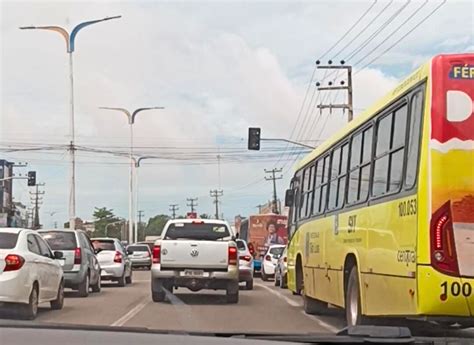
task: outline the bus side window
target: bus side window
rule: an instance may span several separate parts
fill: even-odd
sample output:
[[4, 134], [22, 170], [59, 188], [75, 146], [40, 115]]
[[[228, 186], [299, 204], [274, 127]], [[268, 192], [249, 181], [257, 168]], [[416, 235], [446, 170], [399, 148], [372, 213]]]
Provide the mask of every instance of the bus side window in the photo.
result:
[[315, 167], [314, 192], [314, 196], [312, 212], [313, 215], [320, 213], [321, 188], [321, 186], [323, 179], [323, 159], [320, 159], [316, 162]]
[[409, 134], [407, 150], [407, 162], [405, 184], [405, 189], [411, 189], [415, 185], [417, 176], [419, 156], [419, 145], [421, 138], [421, 126], [423, 114], [423, 91], [418, 91], [412, 96], [411, 100], [410, 115]]

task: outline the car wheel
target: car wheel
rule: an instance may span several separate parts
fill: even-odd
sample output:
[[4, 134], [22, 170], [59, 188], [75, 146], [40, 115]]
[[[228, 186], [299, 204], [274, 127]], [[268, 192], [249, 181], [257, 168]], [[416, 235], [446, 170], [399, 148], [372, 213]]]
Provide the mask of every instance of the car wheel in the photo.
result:
[[226, 291], [226, 297], [227, 303], [233, 303], [231, 304], [238, 303], [239, 297], [239, 284], [234, 282], [229, 282]]
[[276, 270], [275, 272], [274, 279], [274, 286], [279, 286], [280, 284], [280, 276], [278, 272], [280, 271]]
[[129, 276], [125, 278], [126, 284], [132, 284], [132, 273], [133, 275], [132, 271], [133, 272], [131, 268], [130, 273], [130, 275]]
[[286, 275], [282, 275], [280, 278], [280, 283], [279, 287], [283, 289], [285, 289], [287, 286], [287, 277]]
[[31, 292], [29, 297], [29, 301], [28, 304], [25, 304], [21, 305], [20, 312], [20, 317], [25, 320], [33, 320], [36, 318], [38, 309], [38, 301], [39, 289], [37, 285], [38, 284], [34, 284]]
[[64, 300], [64, 282], [65, 281], [61, 280], [58, 290], [57, 297], [56, 299], [50, 302], [50, 306], [52, 310], [60, 310], [63, 308]]
[[92, 292], [97, 293], [99, 293], [101, 290], [101, 278], [99, 275], [97, 283], [93, 285], [92, 286]]
[[246, 283], [246, 290], [253, 290], [253, 279], [252, 279], [248, 281]]
[[165, 300], [166, 294], [162, 281], [158, 279], [153, 279], [152, 282], [151, 286], [152, 294], [152, 300], [155, 302], [161, 302]]
[[124, 271], [122, 275], [118, 280], [118, 286], [120, 287], [124, 287], [126, 284], [126, 272], [124, 268]]
[[261, 274], [261, 279], [264, 281], [268, 281], [269, 279], [269, 277], [265, 274], [263, 266], [262, 265]]
[[359, 281], [358, 277], [357, 266], [354, 266], [351, 271], [348, 280], [345, 299], [345, 306], [347, 326], [351, 326], [362, 325], [366, 323], [366, 318], [362, 315], [361, 306]]
[[79, 284], [78, 292], [80, 297], [88, 297], [89, 293], [90, 285], [90, 281], [89, 272], [88, 272], [85, 277], [83, 281]]

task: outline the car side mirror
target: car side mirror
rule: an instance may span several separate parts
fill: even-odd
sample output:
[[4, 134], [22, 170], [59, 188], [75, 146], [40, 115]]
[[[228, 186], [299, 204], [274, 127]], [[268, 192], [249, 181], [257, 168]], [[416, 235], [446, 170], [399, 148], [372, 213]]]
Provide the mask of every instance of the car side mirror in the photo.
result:
[[129, 249], [127, 249], [126, 252], [127, 255], [132, 255], [133, 253], [133, 251]]
[[293, 206], [294, 202], [294, 190], [292, 189], [287, 189], [285, 195], [285, 205], [286, 207], [290, 207]]
[[63, 259], [64, 255], [63, 256], [63, 252], [59, 251], [54, 251], [53, 253], [54, 259], [58, 260], [59, 259]]
[[102, 248], [96, 248], [98, 249], [94, 249], [94, 253], [97, 254], [101, 252], [102, 250]]

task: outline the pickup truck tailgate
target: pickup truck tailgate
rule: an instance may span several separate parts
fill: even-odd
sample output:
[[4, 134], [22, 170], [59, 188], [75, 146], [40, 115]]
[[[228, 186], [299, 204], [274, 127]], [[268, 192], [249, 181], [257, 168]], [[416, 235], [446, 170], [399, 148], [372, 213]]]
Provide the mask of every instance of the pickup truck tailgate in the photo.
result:
[[165, 240], [161, 242], [161, 268], [188, 268], [211, 269], [223, 269], [228, 267], [228, 242], [210, 241], [169, 240]]

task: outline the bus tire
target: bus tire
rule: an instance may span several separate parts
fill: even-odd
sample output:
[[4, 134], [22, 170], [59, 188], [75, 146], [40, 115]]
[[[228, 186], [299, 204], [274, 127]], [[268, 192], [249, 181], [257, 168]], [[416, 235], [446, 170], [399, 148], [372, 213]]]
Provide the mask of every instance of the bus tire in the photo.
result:
[[349, 275], [347, 286], [345, 293], [345, 305], [346, 321], [348, 326], [352, 326], [361, 325], [365, 323], [366, 318], [362, 315], [361, 304], [361, 296], [358, 274], [357, 266], [353, 266]]
[[327, 303], [321, 301], [307, 296], [306, 296], [303, 291], [303, 305], [305, 313], [310, 314], [318, 314], [316, 315], [323, 314], [327, 309]]

